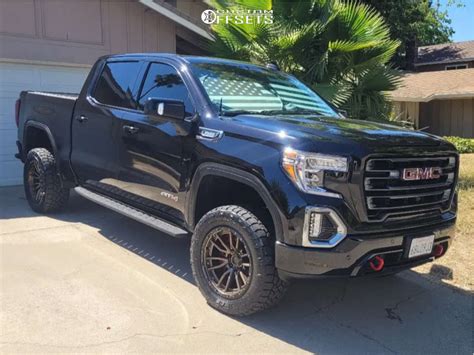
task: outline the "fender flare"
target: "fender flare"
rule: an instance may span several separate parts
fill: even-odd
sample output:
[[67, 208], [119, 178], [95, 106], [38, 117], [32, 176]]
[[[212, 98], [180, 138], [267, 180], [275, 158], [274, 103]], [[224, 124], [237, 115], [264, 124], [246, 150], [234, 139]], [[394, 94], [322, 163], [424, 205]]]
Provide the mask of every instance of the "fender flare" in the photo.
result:
[[270, 193], [262, 181], [252, 174], [243, 170], [218, 163], [211, 163], [209, 162], [199, 165], [195, 172], [190, 185], [189, 193], [189, 197], [186, 202], [186, 216], [190, 226], [194, 229], [196, 223], [195, 216], [197, 200], [197, 196], [202, 179], [208, 175], [224, 177], [247, 185], [255, 190], [264, 202], [270, 213], [273, 220], [276, 238], [279, 241], [285, 240], [286, 220], [284, 216], [273, 199]]
[[[36, 128], [45, 132], [50, 142], [53, 152], [52, 152], [55, 158], [58, 159], [59, 155], [56, 143], [51, 131], [48, 126], [42, 123], [30, 120], [25, 123], [22, 142], [23, 146], [23, 161], [26, 161], [26, 157], [28, 153], [27, 148], [26, 150], [27, 144], [26, 138], [27, 136], [28, 128], [32, 127]], [[56, 165], [56, 170], [59, 177], [62, 185], [64, 184], [63, 178], [61, 174], [61, 169], [58, 162]]]
[[42, 123], [30, 120], [25, 123], [24, 127], [23, 140], [22, 144], [23, 144], [24, 151], [23, 156], [24, 154], [24, 159], [26, 159], [27, 151], [26, 149], [27, 145], [26, 137], [27, 137], [28, 128], [33, 127], [41, 130], [45, 132], [51, 144], [53, 150], [52, 154], [56, 157], [58, 156], [58, 152], [56, 143], [51, 131], [48, 126]]

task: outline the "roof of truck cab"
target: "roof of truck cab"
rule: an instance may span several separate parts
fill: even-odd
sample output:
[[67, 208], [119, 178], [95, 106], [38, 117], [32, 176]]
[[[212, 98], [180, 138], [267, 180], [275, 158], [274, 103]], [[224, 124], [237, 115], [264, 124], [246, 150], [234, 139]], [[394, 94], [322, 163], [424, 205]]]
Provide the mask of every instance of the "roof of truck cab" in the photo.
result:
[[150, 53], [138, 53], [118, 54], [106, 56], [107, 59], [120, 58], [162, 58], [175, 59], [189, 63], [207, 63], [226, 64], [240, 66], [252, 66], [258, 68], [264, 68], [266, 67], [248, 62], [229, 59], [213, 57], [198, 56], [182, 55], [171, 53], [160, 53], [152, 52]]

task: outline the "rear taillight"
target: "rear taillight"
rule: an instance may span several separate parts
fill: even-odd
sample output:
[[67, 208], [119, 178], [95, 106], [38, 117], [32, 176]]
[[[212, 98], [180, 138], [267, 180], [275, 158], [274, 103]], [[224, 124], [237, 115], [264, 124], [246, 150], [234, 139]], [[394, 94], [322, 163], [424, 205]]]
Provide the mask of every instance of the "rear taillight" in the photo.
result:
[[20, 111], [20, 99], [17, 99], [15, 103], [15, 120], [17, 127], [19, 127]]

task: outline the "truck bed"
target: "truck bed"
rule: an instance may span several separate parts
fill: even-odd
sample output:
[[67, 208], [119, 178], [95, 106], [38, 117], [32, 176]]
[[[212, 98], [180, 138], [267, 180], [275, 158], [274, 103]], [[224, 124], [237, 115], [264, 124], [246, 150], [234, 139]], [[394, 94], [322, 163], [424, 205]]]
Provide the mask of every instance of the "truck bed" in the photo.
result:
[[[27, 142], [26, 135], [34, 133], [35, 126], [44, 125], [54, 140], [56, 153], [58, 153], [60, 168], [66, 168], [69, 157], [71, 142], [71, 122], [76, 102], [79, 94], [75, 93], [45, 92], [39, 91], [23, 91], [20, 96], [21, 103], [18, 136], [19, 143]], [[23, 150], [28, 152], [28, 147], [23, 146]]]

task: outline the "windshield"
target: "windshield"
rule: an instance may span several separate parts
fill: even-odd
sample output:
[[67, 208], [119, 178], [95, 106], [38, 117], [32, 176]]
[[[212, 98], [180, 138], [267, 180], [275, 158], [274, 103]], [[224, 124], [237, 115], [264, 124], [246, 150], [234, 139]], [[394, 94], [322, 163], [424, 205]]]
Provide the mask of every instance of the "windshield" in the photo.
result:
[[313, 91], [295, 78], [280, 72], [251, 65], [247, 66], [217, 63], [202, 63], [196, 62], [192, 64], [193, 72], [199, 79], [216, 110], [222, 115], [233, 115], [249, 113], [266, 114], [311, 114], [322, 116], [340, 117], [335, 111]]

